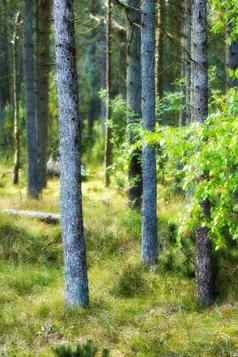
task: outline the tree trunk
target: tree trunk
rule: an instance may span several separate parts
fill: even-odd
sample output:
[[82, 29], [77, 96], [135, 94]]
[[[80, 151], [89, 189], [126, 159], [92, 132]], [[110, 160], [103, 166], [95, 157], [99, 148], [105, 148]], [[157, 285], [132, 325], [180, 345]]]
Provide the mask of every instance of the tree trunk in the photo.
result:
[[[214, 302], [215, 292], [215, 264], [213, 254], [212, 242], [209, 238], [209, 231], [207, 227], [198, 227], [196, 234], [197, 256], [197, 260], [196, 264], [197, 266], [196, 275], [197, 279], [198, 299], [200, 305], [209, 305]], [[210, 205], [209, 200], [205, 200], [205, 201], [201, 203], [202, 210], [205, 217], [209, 218], [210, 214]]]
[[36, 112], [37, 116], [38, 136], [38, 151], [39, 173], [38, 183], [40, 192], [46, 187], [47, 181], [47, 171], [48, 149], [48, 137], [49, 115], [49, 61], [49, 36], [50, 14], [50, 0], [37, 0], [37, 12], [38, 16], [37, 23], [38, 24], [36, 33], [37, 47], [36, 45], [37, 51], [36, 61], [37, 67], [36, 75], [37, 97], [36, 102], [37, 108]]
[[[149, 132], [153, 132], [155, 128], [155, 13], [156, 5], [155, 0], [152, 1], [142, 0], [142, 40], [141, 49], [142, 71], [142, 114], [144, 130]], [[157, 202], [156, 167], [156, 154], [154, 146], [144, 141], [143, 146], [143, 197], [142, 220], [142, 259], [145, 264], [152, 265], [156, 263], [158, 254], [157, 229]]]
[[[107, 83], [107, 63], [106, 65], [107, 59], [107, 46], [106, 21], [101, 21], [100, 28], [99, 27], [100, 34], [99, 43], [98, 41], [99, 55], [99, 61], [100, 89], [104, 91], [106, 91]], [[100, 117], [102, 130], [103, 134], [105, 134], [106, 124], [106, 114], [107, 116], [106, 104], [104, 99], [103, 97], [100, 101]], [[103, 18], [105, 18], [105, 10], [106, 12], [104, 0], [100, 0], [100, 7], [101, 9], [100, 13]]]
[[[229, 70], [234, 71], [238, 69], [238, 40], [233, 40], [230, 44], [226, 43], [226, 85], [227, 89], [234, 87], [238, 87], [238, 78], [233, 79], [229, 74]], [[232, 30], [232, 25], [228, 23], [227, 38], [227, 42], [228, 42], [228, 38]]]
[[113, 150], [112, 141], [112, 126], [111, 128], [112, 114], [111, 102], [112, 96], [112, 0], [108, 0], [107, 5], [107, 77], [106, 81], [107, 87], [107, 100], [106, 111], [107, 109], [106, 118], [106, 127], [105, 150], [105, 186], [109, 188], [110, 182], [110, 168], [112, 164], [113, 160], [112, 155], [113, 155], [112, 150]]
[[14, 149], [15, 153], [14, 156], [13, 179], [13, 184], [16, 185], [19, 183], [20, 158], [20, 125], [19, 102], [19, 84], [18, 51], [20, 34], [19, 33], [20, 29], [19, 29], [21, 18], [19, 11], [16, 16], [15, 23], [15, 28], [12, 41], [13, 49], [13, 95], [14, 117], [14, 138], [15, 140], [14, 145]]
[[164, 76], [164, 41], [165, 25], [164, 27], [165, 19], [165, 5], [164, 0], [158, 0], [158, 8], [157, 21], [156, 42], [157, 51], [156, 76], [156, 84], [157, 94], [161, 100], [162, 96], [163, 97], [164, 86], [163, 82]]
[[34, 77], [34, 67], [33, 44], [33, 4], [32, 0], [25, 0], [24, 27], [24, 66], [26, 89], [26, 97], [27, 119], [27, 139], [28, 161], [28, 195], [32, 198], [38, 198], [39, 194], [38, 185], [38, 179], [39, 175], [38, 168], [38, 159], [37, 136], [36, 114], [35, 107]]
[[180, 120], [180, 126], [188, 125], [191, 121], [191, 0], [184, 0], [183, 5], [183, 11], [184, 9], [183, 18], [183, 27], [182, 40], [181, 38], [182, 44], [182, 79], [184, 80], [183, 87], [183, 92], [184, 98], [183, 103], [184, 107], [181, 113]]
[[[87, 48], [86, 59], [86, 69], [88, 74], [89, 82], [89, 88], [90, 94], [89, 92], [90, 97], [88, 113], [88, 135], [90, 141], [92, 138], [94, 124], [96, 120], [99, 116], [99, 101], [98, 94], [100, 87], [99, 83], [101, 78], [99, 76], [97, 55], [98, 41], [97, 35], [100, 29], [96, 28], [91, 30], [89, 38], [89, 44]], [[98, 0], [91, 0], [89, 4], [89, 9], [90, 13], [93, 17], [97, 16], [100, 12], [100, 4]]]
[[[140, 54], [141, 44], [141, 29], [140, 31], [141, 16], [138, 11], [131, 10], [129, 16], [130, 19], [128, 31], [127, 71], [127, 98], [128, 116], [127, 114], [128, 128], [129, 144], [134, 145], [139, 140], [138, 127], [141, 121], [141, 58]], [[129, 188], [128, 192], [129, 206], [136, 209], [141, 209], [142, 191], [142, 179], [141, 150], [135, 149], [131, 154], [129, 165]], [[140, 8], [140, 0], [129, 0], [128, 5], [135, 8]]]
[[80, 146], [80, 129], [79, 104], [78, 79], [76, 65], [76, 57], [73, 0], [54, 0], [54, 13], [57, 77], [57, 86], [59, 110], [60, 144], [61, 186], [61, 221], [64, 246], [65, 276], [65, 297], [66, 305], [71, 306], [87, 306], [89, 301], [88, 292], [87, 264], [86, 259], [86, 250], [84, 234], [82, 207], [81, 179]]
[[0, 36], [0, 54], [1, 52], [0, 61], [0, 75], [1, 79], [0, 84], [0, 110], [4, 108], [6, 104], [10, 102], [12, 98], [12, 92], [11, 74], [10, 70], [11, 66], [10, 61], [11, 63], [10, 56], [10, 38], [8, 21], [9, 11], [9, 5], [6, 0], [2, 0], [2, 3], [0, 9], [0, 19], [1, 23]]
[[[206, 120], [208, 113], [208, 77], [207, 28], [207, 0], [194, 0], [192, 11], [192, 34], [193, 86], [193, 101], [192, 105], [193, 113], [193, 119], [202, 124]], [[204, 305], [211, 304], [214, 300], [214, 264], [212, 250], [212, 244], [209, 238], [209, 232], [207, 227], [198, 227], [196, 233], [197, 255], [196, 271], [198, 298], [199, 304]], [[201, 204], [202, 211], [205, 218], [209, 220], [210, 212], [210, 204], [208, 200], [204, 200]]]

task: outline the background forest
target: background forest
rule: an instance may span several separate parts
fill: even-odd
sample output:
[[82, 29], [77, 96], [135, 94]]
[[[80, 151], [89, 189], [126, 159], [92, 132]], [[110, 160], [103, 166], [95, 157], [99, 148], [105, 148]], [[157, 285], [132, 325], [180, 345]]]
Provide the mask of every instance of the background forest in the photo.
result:
[[4, 356], [149, 356], [236, 356], [238, 352], [238, 287], [237, 283], [238, 253], [237, 247], [238, 229], [238, 5], [236, 0], [53, 0], [2, 0], [0, 4], [0, 304], [0, 354]]

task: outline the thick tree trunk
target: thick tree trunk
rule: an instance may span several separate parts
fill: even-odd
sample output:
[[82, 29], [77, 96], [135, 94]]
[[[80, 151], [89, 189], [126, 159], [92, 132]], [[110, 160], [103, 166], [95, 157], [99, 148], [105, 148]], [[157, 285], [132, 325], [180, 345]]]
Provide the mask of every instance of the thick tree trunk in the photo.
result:
[[83, 223], [81, 181], [80, 144], [80, 127], [79, 106], [78, 79], [76, 65], [76, 53], [75, 40], [73, 0], [54, 0], [54, 13], [57, 77], [57, 85], [59, 109], [60, 145], [61, 185], [61, 221], [64, 246], [65, 274], [65, 301], [68, 306], [87, 306], [89, 301], [88, 292], [88, 284], [87, 271], [86, 252]]
[[14, 156], [13, 179], [13, 184], [16, 185], [19, 183], [20, 157], [20, 125], [19, 102], [19, 73], [18, 62], [19, 64], [18, 57], [18, 50], [20, 34], [19, 33], [20, 29], [19, 29], [21, 18], [19, 13], [17, 13], [15, 23], [15, 29], [12, 42], [13, 46], [13, 94], [14, 116], [14, 137], [15, 141], [14, 149], [15, 153]]
[[[153, 132], [155, 128], [155, 17], [156, 4], [155, 0], [152, 1], [142, 0], [142, 40], [141, 49], [142, 71], [142, 114], [144, 130], [149, 132]], [[158, 255], [157, 228], [157, 193], [156, 170], [156, 155], [154, 146], [145, 142], [144, 141], [143, 146], [143, 197], [142, 220], [142, 259], [145, 264], [152, 265], [156, 263]]]
[[[206, 120], [208, 113], [208, 64], [207, 41], [207, 0], [194, 0], [192, 10], [192, 39], [193, 81], [193, 101], [192, 105], [193, 113], [193, 119], [202, 124]], [[206, 305], [211, 304], [214, 300], [214, 266], [212, 250], [212, 244], [209, 238], [209, 232], [207, 227], [199, 227], [196, 232], [197, 254], [196, 274], [197, 280], [198, 301], [202, 305]], [[206, 219], [209, 219], [210, 211], [210, 204], [208, 200], [203, 201], [205, 202], [201, 202], [201, 207], [203, 214]]]
[[111, 125], [112, 115], [111, 101], [112, 97], [112, 0], [107, 0], [107, 76], [106, 80], [107, 88], [107, 98], [106, 111], [107, 109], [106, 118], [106, 127], [105, 150], [105, 185], [107, 188], [110, 184], [110, 168], [112, 164], [113, 160], [113, 156], [112, 133], [112, 129]]
[[39, 194], [38, 185], [39, 170], [38, 172], [38, 159], [37, 136], [36, 114], [35, 107], [34, 77], [34, 67], [33, 44], [33, 4], [32, 0], [25, 0], [24, 27], [24, 66], [26, 89], [26, 97], [27, 119], [27, 139], [28, 161], [28, 195], [33, 198], [38, 198]]
[[[142, 115], [141, 110], [141, 57], [140, 53], [141, 47], [141, 32], [140, 28], [141, 18], [141, 14], [137, 11], [131, 10], [129, 16], [130, 19], [128, 31], [127, 73], [127, 98], [128, 116], [127, 114], [128, 128], [129, 144], [134, 145], [139, 138], [138, 135], [138, 125], [140, 124]], [[138, 149], [132, 151], [129, 163], [129, 185], [128, 194], [129, 204], [132, 208], [139, 209], [141, 208], [142, 192], [142, 164], [141, 151]], [[139, 9], [140, 7], [140, 0], [129, 0], [127, 5]]]
[[[197, 269], [196, 273], [197, 281], [198, 297], [200, 305], [208, 305], [214, 302], [215, 294], [215, 260], [213, 254], [212, 241], [208, 238], [209, 234], [209, 231], [207, 227], [200, 227], [197, 229], [196, 236], [197, 259], [196, 263]], [[205, 201], [201, 203], [202, 210], [205, 217], [209, 218], [210, 214], [210, 205], [209, 200], [205, 200]]]
[[48, 135], [49, 115], [49, 111], [48, 107], [49, 103], [49, 38], [50, 12], [50, 0], [37, 0], [37, 11], [38, 17], [37, 22], [38, 24], [36, 34], [37, 46], [37, 54], [36, 58], [37, 68], [36, 74], [37, 78], [36, 84], [37, 88], [37, 97], [36, 101], [37, 105], [36, 115], [37, 113], [38, 139], [38, 152], [39, 172], [38, 185], [40, 193], [45, 186], [46, 188], [47, 180], [47, 171], [48, 149]]

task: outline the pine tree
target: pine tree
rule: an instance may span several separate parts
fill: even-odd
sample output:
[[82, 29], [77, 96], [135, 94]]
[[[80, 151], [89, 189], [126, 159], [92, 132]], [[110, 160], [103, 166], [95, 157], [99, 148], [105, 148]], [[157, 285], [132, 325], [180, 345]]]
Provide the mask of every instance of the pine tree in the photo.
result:
[[107, 110], [106, 117], [106, 127], [105, 150], [105, 185], [107, 188], [110, 184], [110, 170], [112, 163], [112, 157], [113, 153], [112, 152], [113, 148], [112, 143], [112, 128], [111, 124], [112, 116], [112, 109], [111, 105], [112, 93], [112, 0], [107, 0], [107, 29], [106, 34], [107, 40], [106, 63], [106, 85], [107, 97], [106, 112]]
[[[208, 113], [208, 48], [207, 7], [207, 0], [194, 0], [192, 8], [192, 51], [193, 71], [192, 75], [193, 81], [193, 99], [192, 103], [193, 115], [193, 119], [199, 123], [203, 123], [207, 119]], [[198, 300], [201, 305], [207, 305], [212, 303], [214, 299], [214, 264], [212, 247], [212, 243], [209, 237], [209, 231], [207, 226], [202, 226], [197, 228], [196, 235], [197, 257], [196, 272], [198, 296]], [[201, 204], [201, 209], [204, 216], [209, 220], [210, 212], [210, 203], [208, 199], [205, 199]], [[209, 173], [203, 173], [203, 175], [209, 175]]]
[[38, 157], [37, 136], [36, 113], [34, 83], [34, 67], [33, 24], [33, 4], [32, 0], [25, 0], [24, 7], [24, 70], [25, 76], [26, 98], [27, 124], [27, 140], [28, 162], [28, 195], [32, 198], [38, 198], [39, 194], [38, 185], [38, 179], [39, 175], [38, 168]]
[[39, 164], [38, 189], [40, 193], [46, 185], [47, 181], [47, 170], [48, 148], [48, 137], [49, 115], [49, 68], [50, 64], [49, 53], [49, 42], [50, 20], [50, 11], [51, 7], [50, 0], [36, 0], [37, 12], [36, 41], [36, 85], [37, 89], [36, 91], [37, 95], [36, 100], [37, 129], [38, 135], [37, 134], [38, 146], [38, 166]]
[[86, 253], [83, 222], [81, 185], [80, 142], [80, 127], [79, 102], [78, 79], [76, 65], [76, 56], [73, 0], [54, 0], [54, 13], [57, 77], [57, 86], [59, 110], [60, 142], [61, 182], [61, 221], [64, 246], [65, 276], [65, 300], [67, 305], [72, 306], [87, 306], [89, 301], [88, 288]]
[[[141, 16], [140, 12], [135, 10], [130, 10], [128, 17], [129, 19], [127, 41], [128, 41], [127, 64], [127, 99], [128, 115], [127, 119], [128, 123], [128, 128], [129, 144], [134, 145], [139, 138], [138, 135], [138, 125], [141, 121], [141, 58], [140, 54], [141, 44], [141, 29], [140, 31]], [[129, 205], [134, 208], [139, 209], [141, 208], [142, 191], [142, 175], [141, 154], [141, 150], [137, 149], [132, 151], [129, 164], [129, 188], [128, 193]], [[131, 8], [140, 9], [140, 0], [129, 0], [128, 4]]]
[[[142, 2], [142, 42], [141, 47], [142, 81], [142, 114], [144, 130], [149, 132], [153, 132], [155, 128], [155, 18], [156, 4], [155, 0], [150, 1], [144, 0]], [[156, 263], [158, 255], [157, 228], [157, 196], [156, 173], [156, 154], [154, 146], [144, 141], [143, 146], [143, 195], [142, 218], [142, 259], [145, 264], [152, 265]]]

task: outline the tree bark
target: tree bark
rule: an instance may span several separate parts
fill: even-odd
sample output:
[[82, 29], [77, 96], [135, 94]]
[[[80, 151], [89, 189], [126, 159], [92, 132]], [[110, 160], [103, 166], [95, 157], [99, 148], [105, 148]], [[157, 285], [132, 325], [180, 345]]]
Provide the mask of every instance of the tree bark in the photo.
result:
[[0, 19], [1, 23], [0, 36], [0, 54], [1, 52], [0, 61], [0, 75], [1, 79], [0, 84], [0, 111], [4, 109], [5, 105], [11, 101], [12, 97], [12, 89], [11, 74], [10, 67], [11, 69], [10, 50], [10, 40], [9, 25], [8, 21], [9, 17], [9, 5], [6, 0], [2, 0], [2, 3], [0, 9]]
[[54, 0], [54, 15], [55, 33], [56, 51], [57, 85], [59, 112], [60, 142], [61, 188], [61, 222], [64, 247], [65, 275], [65, 299], [66, 305], [73, 307], [82, 306], [87, 306], [89, 301], [85, 238], [84, 233], [82, 205], [81, 178], [80, 147], [80, 127], [79, 104], [78, 79], [76, 65], [76, 57], [73, 0]]
[[156, 41], [157, 54], [156, 69], [156, 81], [157, 97], [158, 95], [160, 99], [163, 97], [164, 84], [163, 83], [164, 75], [163, 70], [164, 72], [164, 48], [165, 18], [165, 5], [164, 0], [158, 0], [158, 7], [157, 20]]
[[[192, 10], [192, 39], [193, 83], [193, 101], [192, 105], [193, 113], [193, 119], [199, 123], [203, 123], [206, 119], [208, 115], [208, 56], [207, 39], [208, 35], [207, 30], [207, 0], [194, 0]], [[212, 250], [212, 243], [209, 238], [209, 229], [205, 226], [197, 228], [196, 233], [197, 258], [196, 269], [198, 301], [200, 305], [210, 305], [214, 300], [215, 293], [214, 292], [214, 260]], [[209, 219], [210, 213], [210, 204], [208, 198], [201, 203], [201, 208], [205, 219]]]
[[[96, 40], [99, 29], [97, 28], [93, 28], [90, 33], [89, 40], [90, 42], [87, 48], [86, 59], [86, 69], [88, 74], [89, 82], [89, 88], [90, 94], [89, 92], [90, 97], [88, 113], [88, 136], [90, 140], [92, 139], [93, 129], [96, 119], [98, 119], [100, 110], [99, 105], [99, 101], [98, 94], [100, 87], [99, 83], [100, 81], [99, 72], [97, 67], [98, 65], [97, 55], [98, 41]], [[100, 9], [100, 4], [98, 0], [90, 0], [89, 7], [90, 15], [94, 17], [99, 13]]]
[[183, 92], [184, 98], [183, 103], [184, 107], [181, 113], [180, 120], [180, 126], [188, 125], [191, 121], [191, 0], [183, 0], [183, 31], [181, 40], [182, 42], [182, 70], [181, 68], [182, 76], [183, 81], [184, 79], [183, 88]]
[[[128, 31], [127, 40], [128, 44], [127, 57], [127, 98], [128, 116], [127, 114], [128, 130], [129, 144], [134, 145], [139, 139], [138, 130], [138, 126], [141, 122], [141, 62], [140, 50], [141, 48], [141, 32], [140, 28], [141, 18], [141, 14], [137, 11], [131, 10], [128, 15], [130, 20], [128, 26]], [[129, 206], [135, 209], [141, 209], [142, 193], [142, 165], [141, 150], [137, 149], [132, 151], [129, 163], [129, 185], [128, 194]], [[140, 9], [140, 0], [128, 0], [128, 6]]]
[[112, 0], [107, 0], [107, 55], [106, 66], [107, 74], [106, 78], [107, 92], [107, 98], [106, 111], [107, 109], [106, 118], [106, 127], [105, 150], [105, 186], [108, 187], [110, 186], [110, 170], [113, 160], [113, 156], [112, 158], [113, 153], [112, 136], [112, 110], [111, 106], [112, 92]]
[[25, 0], [24, 17], [24, 66], [26, 89], [26, 97], [27, 119], [27, 140], [28, 162], [28, 195], [33, 198], [39, 198], [38, 181], [39, 174], [38, 169], [38, 159], [37, 136], [36, 109], [35, 106], [34, 78], [34, 66], [33, 43], [33, 4], [32, 0]]
[[[155, 0], [152, 1], [142, 0], [142, 40], [141, 49], [142, 71], [142, 114], [144, 130], [149, 132], [153, 132], [155, 128], [155, 13], [156, 5]], [[158, 255], [157, 228], [157, 194], [156, 171], [156, 155], [154, 146], [144, 141], [143, 146], [143, 196], [142, 219], [142, 259], [145, 264], [152, 265], [156, 263]]]
[[13, 95], [14, 117], [14, 149], [15, 153], [14, 156], [13, 179], [13, 184], [16, 185], [19, 183], [20, 158], [20, 125], [19, 102], [19, 80], [18, 51], [20, 36], [20, 28], [21, 17], [19, 11], [16, 16], [15, 23], [15, 28], [12, 41], [13, 49]]
[[37, 96], [36, 101], [37, 111], [36, 109], [38, 132], [37, 138], [38, 140], [38, 154], [39, 172], [38, 183], [40, 192], [46, 187], [47, 181], [47, 171], [48, 149], [48, 136], [49, 114], [49, 61], [50, 63], [49, 54], [49, 36], [50, 14], [50, 0], [37, 0], [37, 13], [38, 17], [37, 22], [38, 24], [36, 34], [37, 47], [36, 64], [37, 65], [36, 76]]

